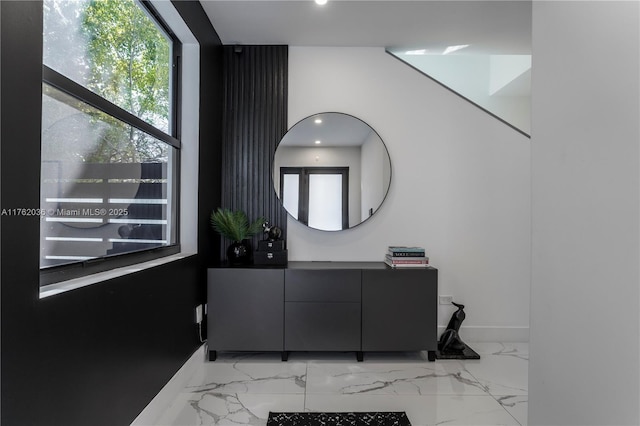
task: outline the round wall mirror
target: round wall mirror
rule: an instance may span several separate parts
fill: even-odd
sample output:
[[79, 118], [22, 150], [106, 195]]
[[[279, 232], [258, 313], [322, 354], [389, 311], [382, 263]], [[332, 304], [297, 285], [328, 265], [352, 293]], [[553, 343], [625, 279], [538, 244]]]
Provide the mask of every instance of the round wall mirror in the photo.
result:
[[326, 112], [312, 115], [296, 123], [280, 141], [275, 153], [272, 172], [275, 191], [287, 212], [299, 222], [317, 230], [334, 231], [352, 228], [367, 220], [380, 208], [389, 190], [391, 179], [391, 164], [389, 154], [381, 138], [368, 124], [353, 116], [344, 113]]

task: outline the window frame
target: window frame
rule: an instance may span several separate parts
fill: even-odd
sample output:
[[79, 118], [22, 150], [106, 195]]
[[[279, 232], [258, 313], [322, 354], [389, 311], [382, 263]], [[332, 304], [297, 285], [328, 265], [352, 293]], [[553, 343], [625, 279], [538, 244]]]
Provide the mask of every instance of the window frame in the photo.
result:
[[175, 243], [165, 246], [94, 258], [88, 260], [48, 267], [44, 269], [40, 268], [40, 287], [115, 269], [133, 265], [176, 254], [181, 251], [180, 240], [180, 201], [181, 151], [182, 93], [182, 72], [181, 68], [182, 44], [177, 37], [148, 0], [133, 0], [167, 36], [171, 45], [171, 71], [170, 87], [171, 105], [169, 134], [163, 131], [51, 68], [42, 63], [42, 83], [49, 85], [87, 104], [124, 123], [144, 132], [175, 149], [173, 161], [175, 166], [168, 178], [172, 180], [175, 189], [171, 206], [173, 221], [172, 225], [175, 232]]

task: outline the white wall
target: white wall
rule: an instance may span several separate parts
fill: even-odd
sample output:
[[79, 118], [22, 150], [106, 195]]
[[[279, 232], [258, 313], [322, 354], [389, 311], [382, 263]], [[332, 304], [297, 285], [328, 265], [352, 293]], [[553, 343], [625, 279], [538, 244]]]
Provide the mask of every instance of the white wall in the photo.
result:
[[[390, 191], [384, 204], [374, 216], [363, 224], [347, 231], [325, 232], [309, 229], [289, 219], [287, 237], [290, 260], [354, 260], [381, 261], [388, 245], [420, 245], [425, 247], [433, 265], [439, 269], [439, 293], [453, 295], [455, 301], [467, 304], [467, 315], [461, 335], [465, 340], [524, 340], [528, 339], [530, 262], [530, 149], [528, 139], [399, 61], [380, 48], [347, 48], [291, 47], [289, 53], [289, 125], [317, 112], [336, 111], [354, 115], [371, 125], [385, 142], [391, 156], [392, 178]], [[438, 323], [445, 326], [453, 310], [447, 306], [441, 306]]]
[[640, 2], [533, 2], [532, 157], [532, 268], [530, 361], [529, 376], [529, 425], [639, 425], [639, 347], [640, 173], [639, 38]]

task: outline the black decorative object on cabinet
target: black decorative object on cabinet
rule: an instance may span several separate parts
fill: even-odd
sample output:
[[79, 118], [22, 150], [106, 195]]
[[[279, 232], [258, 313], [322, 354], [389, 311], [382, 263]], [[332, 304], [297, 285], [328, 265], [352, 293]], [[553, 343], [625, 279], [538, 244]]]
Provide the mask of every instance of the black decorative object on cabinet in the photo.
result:
[[[224, 46], [224, 101], [222, 163], [222, 199], [221, 204], [233, 210], [244, 210], [249, 217], [266, 217], [281, 228], [281, 233], [286, 234], [287, 215], [273, 189], [271, 178], [271, 169], [276, 146], [287, 130], [287, 91], [288, 69], [288, 47], [283, 45], [267, 46], [252, 45], [248, 46]], [[222, 242], [221, 253], [225, 253], [226, 245]], [[257, 237], [252, 240], [253, 247], [257, 247]]]
[[231, 242], [226, 251], [227, 256], [227, 260], [230, 265], [251, 265], [252, 255], [251, 243], [249, 238], [259, 233], [265, 220], [261, 217], [251, 222], [242, 210], [232, 211], [228, 209], [219, 208], [212, 213], [209, 219], [214, 230]]
[[282, 230], [280, 227], [271, 225], [268, 221], [263, 223], [263, 229], [268, 241], [277, 241], [281, 240], [282, 236]]
[[249, 265], [251, 262], [251, 245], [249, 240], [243, 240], [241, 241], [237, 241], [228, 246], [226, 253], [227, 255], [227, 259], [230, 265]]
[[288, 253], [285, 240], [281, 239], [282, 235], [282, 231], [279, 227], [270, 225], [269, 222], [264, 222], [263, 227], [264, 233], [267, 238], [258, 242], [258, 248], [255, 254], [254, 265], [271, 265], [286, 266], [288, 262]]

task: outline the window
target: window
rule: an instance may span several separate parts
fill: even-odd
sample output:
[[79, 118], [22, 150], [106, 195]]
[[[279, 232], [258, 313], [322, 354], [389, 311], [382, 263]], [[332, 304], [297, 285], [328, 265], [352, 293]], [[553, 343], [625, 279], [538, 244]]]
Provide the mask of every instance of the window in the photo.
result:
[[145, 258], [178, 252], [177, 218], [177, 175], [180, 145], [177, 133], [179, 112], [176, 103], [180, 45], [146, 2], [141, 3], [130, 0], [73, 1], [61, 0], [44, 0], [43, 79], [41, 172], [41, 246], [40, 265], [44, 284], [138, 262]]
[[112, 103], [147, 122], [165, 133], [170, 133], [171, 97], [172, 53], [174, 41], [149, 12], [151, 6], [130, 0], [44, 0], [44, 28], [43, 63], [49, 68], [97, 94]]

